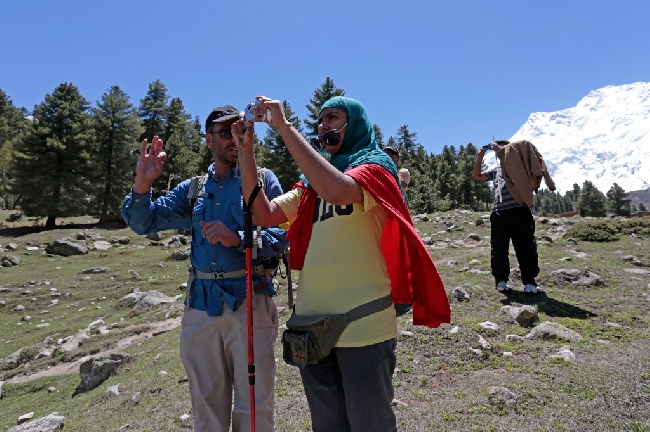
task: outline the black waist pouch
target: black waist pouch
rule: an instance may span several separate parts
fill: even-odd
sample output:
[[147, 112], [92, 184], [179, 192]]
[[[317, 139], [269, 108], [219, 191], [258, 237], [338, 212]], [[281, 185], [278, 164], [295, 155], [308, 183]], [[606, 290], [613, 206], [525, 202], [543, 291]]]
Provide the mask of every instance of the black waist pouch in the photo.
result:
[[287, 329], [282, 334], [283, 352], [283, 359], [288, 364], [303, 368], [308, 364], [315, 364], [328, 355], [349, 323], [360, 318], [367, 316], [385, 309], [392, 305], [392, 297], [389, 295], [360, 306], [344, 314], [303, 316], [294, 313], [286, 323]]
[[286, 324], [288, 329], [283, 332], [282, 340], [283, 344], [283, 358], [286, 363], [303, 368], [307, 364], [315, 364], [330, 353], [344, 329], [351, 321], [347, 315], [343, 314], [334, 315], [302, 316], [293, 314]]

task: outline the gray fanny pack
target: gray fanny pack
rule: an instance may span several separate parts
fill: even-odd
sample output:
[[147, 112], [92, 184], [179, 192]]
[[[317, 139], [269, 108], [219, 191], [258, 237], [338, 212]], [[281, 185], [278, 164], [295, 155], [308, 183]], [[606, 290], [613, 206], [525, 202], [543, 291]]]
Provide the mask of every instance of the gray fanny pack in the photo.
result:
[[286, 363], [303, 369], [307, 364], [315, 364], [328, 355], [349, 323], [388, 308], [392, 305], [392, 296], [389, 295], [361, 305], [344, 314], [300, 316], [294, 313], [286, 323], [287, 329], [282, 334], [283, 352], [283, 358]]

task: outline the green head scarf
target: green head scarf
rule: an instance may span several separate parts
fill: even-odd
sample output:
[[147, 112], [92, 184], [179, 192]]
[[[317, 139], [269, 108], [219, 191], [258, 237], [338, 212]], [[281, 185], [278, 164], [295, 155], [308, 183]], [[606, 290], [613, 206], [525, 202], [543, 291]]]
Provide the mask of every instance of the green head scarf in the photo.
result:
[[[348, 120], [342, 145], [338, 151], [331, 156], [330, 163], [336, 167], [339, 171], [344, 172], [349, 169], [364, 164], [375, 164], [384, 167], [395, 177], [398, 185], [400, 184], [396, 166], [388, 155], [380, 149], [376, 141], [374, 130], [364, 107], [359, 101], [345, 97], [338, 96], [330, 99], [322, 106], [321, 111], [329, 107], [339, 109], [347, 113]], [[308, 185], [305, 178], [301, 176], [306, 185]]]

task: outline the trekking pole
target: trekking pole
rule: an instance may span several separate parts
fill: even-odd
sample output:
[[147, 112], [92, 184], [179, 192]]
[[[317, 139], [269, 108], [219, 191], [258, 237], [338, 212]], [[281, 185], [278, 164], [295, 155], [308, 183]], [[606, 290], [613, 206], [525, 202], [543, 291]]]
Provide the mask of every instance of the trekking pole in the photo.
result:
[[252, 248], [253, 246], [252, 215], [244, 199], [243, 201], [244, 233], [244, 242], [246, 265], [246, 282], [248, 322], [247, 324], [248, 336], [248, 377], [250, 389], [250, 405], [251, 427], [252, 432], [255, 432], [255, 373], [253, 338], [253, 282], [252, 277], [253, 273], [252, 268]]
[[283, 258], [287, 273], [288, 300], [288, 305], [291, 310], [293, 310], [293, 291], [291, 271], [290, 264], [290, 252], [288, 248], [283, 255]]

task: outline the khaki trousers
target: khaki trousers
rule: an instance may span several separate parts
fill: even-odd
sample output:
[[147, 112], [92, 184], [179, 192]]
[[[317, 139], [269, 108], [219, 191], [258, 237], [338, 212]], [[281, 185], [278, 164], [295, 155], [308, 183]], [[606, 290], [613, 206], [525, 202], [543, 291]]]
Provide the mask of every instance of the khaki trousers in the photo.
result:
[[[210, 317], [206, 312], [186, 307], [182, 321], [182, 329], [180, 339], [180, 355], [188, 377], [195, 431], [200, 432], [229, 431], [232, 420], [232, 432], [251, 431], [250, 408], [250, 388], [248, 380], [248, 351], [247, 308], [245, 302], [236, 312], [224, 305], [222, 316]], [[274, 431], [274, 382], [276, 370], [274, 346], [278, 330], [278, 316], [277, 309], [271, 297], [264, 294], [258, 294], [252, 302], [257, 303], [253, 313], [255, 380], [256, 432]]]

